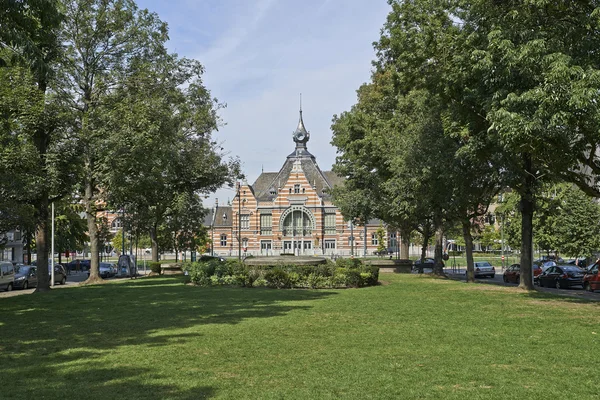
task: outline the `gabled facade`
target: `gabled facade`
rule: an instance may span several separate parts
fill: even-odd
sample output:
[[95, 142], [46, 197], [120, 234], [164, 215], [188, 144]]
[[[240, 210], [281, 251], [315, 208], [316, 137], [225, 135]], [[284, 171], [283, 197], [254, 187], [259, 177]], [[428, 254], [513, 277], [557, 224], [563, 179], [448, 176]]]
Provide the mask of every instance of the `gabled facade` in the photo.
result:
[[[314, 156], [309, 152], [306, 146], [311, 134], [305, 129], [301, 109], [298, 126], [293, 135], [295, 149], [286, 159], [279, 172], [263, 172], [252, 185], [245, 183], [241, 184], [231, 205], [225, 206], [216, 205], [209, 215], [207, 223], [211, 228], [214, 255], [237, 255], [240, 247], [242, 254], [265, 255], [278, 255], [284, 253], [290, 253], [310, 255], [357, 255], [372, 254], [378, 247], [376, 232], [379, 227], [379, 221], [372, 221], [365, 227], [349, 226], [336, 206], [332, 202], [330, 190], [342, 180], [331, 171], [321, 171]], [[396, 248], [396, 233], [391, 232], [386, 241], [387, 248]]]

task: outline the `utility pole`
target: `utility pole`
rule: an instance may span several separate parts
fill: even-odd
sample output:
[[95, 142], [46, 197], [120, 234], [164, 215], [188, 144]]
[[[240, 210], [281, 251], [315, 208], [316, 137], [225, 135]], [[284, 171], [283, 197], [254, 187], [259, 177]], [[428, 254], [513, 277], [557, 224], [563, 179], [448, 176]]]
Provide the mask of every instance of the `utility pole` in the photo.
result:
[[[51, 239], [51, 287], [54, 287], [54, 261], [55, 229], [55, 215], [54, 202], [52, 202], [52, 208], [51, 206], [52, 215], [51, 228], [52, 232]], [[45, 268], [45, 266], [38, 266], [41, 268]]]
[[501, 217], [501, 226], [500, 224], [501, 232], [501, 253], [502, 267], [503, 271], [505, 267], [504, 259], [505, 261], [504, 250], [504, 236], [503, 232], [504, 220], [504, 215], [502, 212]]
[[240, 182], [235, 183], [237, 187], [238, 205], [238, 258], [241, 262], [241, 186]]
[[216, 215], [218, 207], [218, 199], [215, 199], [215, 205], [213, 211], [211, 227], [211, 251], [210, 255], [214, 257], [214, 239], [215, 241], [214, 234], [214, 227], [216, 219]]
[[122, 255], [125, 255], [125, 219], [124, 206], [122, 209], [122, 219], [121, 223], [122, 233]]
[[364, 252], [363, 257], [366, 257], [367, 255], [367, 222], [365, 219], [364, 230], [364, 235], [363, 254]]
[[350, 223], [350, 229], [351, 247], [351, 257], [355, 256], [354, 255], [354, 244], [353, 227], [353, 220], [351, 220]]

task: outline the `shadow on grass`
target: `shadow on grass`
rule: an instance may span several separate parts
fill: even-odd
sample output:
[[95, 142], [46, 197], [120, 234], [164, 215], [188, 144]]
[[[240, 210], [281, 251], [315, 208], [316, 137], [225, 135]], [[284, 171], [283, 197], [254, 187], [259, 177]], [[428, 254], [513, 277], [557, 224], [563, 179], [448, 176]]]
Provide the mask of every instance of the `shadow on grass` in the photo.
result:
[[169, 330], [191, 328], [195, 326], [211, 324], [237, 324], [246, 319], [279, 317], [293, 310], [311, 308], [302, 302], [328, 297], [336, 293], [331, 291], [252, 289], [217, 287], [202, 288], [185, 286], [181, 277], [157, 277], [54, 291], [50, 293], [0, 299], [0, 372], [3, 382], [9, 382], [13, 390], [6, 398], [30, 398], [34, 395], [51, 398], [81, 398], [80, 389], [85, 386], [85, 398], [102, 398], [187, 399], [212, 397], [217, 394], [213, 388], [202, 386], [191, 389], [165, 384], [162, 376], [153, 376], [153, 371], [143, 368], [133, 368], [124, 360], [117, 365], [108, 365], [104, 355], [124, 346], [131, 346], [132, 355], [137, 355], [135, 348], [165, 346], [186, 342], [197, 338], [202, 334], [193, 332], [172, 334]]

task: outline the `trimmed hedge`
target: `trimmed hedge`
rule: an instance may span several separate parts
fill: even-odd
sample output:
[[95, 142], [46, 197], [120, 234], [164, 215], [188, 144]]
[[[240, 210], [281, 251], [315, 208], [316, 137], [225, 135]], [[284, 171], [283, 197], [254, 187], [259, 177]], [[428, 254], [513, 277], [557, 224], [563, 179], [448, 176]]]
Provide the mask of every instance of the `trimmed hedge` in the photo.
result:
[[378, 281], [379, 271], [378, 267], [363, 264], [359, 259], [338, 259], [336, 263], [329, 261], [325, 264], [314, 266], [282, 265], [266, 266], [249, 266], [236, 260], [229, 260], [224, 262], [213, 260], [202, 262], [184, 263], [182, 267], [192, 283], [202, 286], [231, 285], [245, 287], [268, 287], [281, 289], [294, 288], [335, 288], [360, 287], [376, 285]]

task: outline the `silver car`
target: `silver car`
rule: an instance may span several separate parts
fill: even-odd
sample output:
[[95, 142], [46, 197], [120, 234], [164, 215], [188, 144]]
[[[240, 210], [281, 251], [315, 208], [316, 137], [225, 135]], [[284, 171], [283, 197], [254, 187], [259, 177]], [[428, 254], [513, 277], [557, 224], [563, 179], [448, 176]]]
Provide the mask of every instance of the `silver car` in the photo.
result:
[[487, 277], [494, 278], [495, 276], [495, 269], [489, 262], [485, 261], [479, 261], [474, 263], [474, 274], [476, 278], [481, 277]]
[[12, 262], [1, 261], [0, 264], [0, 289], [4, 289], [8, 291], [12, 291], [14, 284], [15, 272]]

